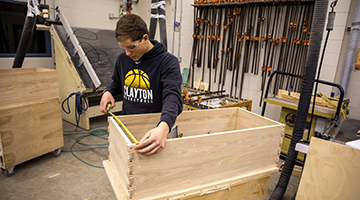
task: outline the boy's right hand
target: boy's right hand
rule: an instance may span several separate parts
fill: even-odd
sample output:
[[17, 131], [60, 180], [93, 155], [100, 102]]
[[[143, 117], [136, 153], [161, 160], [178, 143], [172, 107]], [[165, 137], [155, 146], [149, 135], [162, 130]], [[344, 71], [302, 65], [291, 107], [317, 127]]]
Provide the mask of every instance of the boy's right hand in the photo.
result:
[[105, 113], [103, 114], [108, 114], [107, 109], [106, 111], [107, 106], [110, 102], [111, 106], [111, 108], [115, 107], [115, 100], [111, 93], [108, 91], [106, 91], [102, 96], [100, 103], [100, 112]]

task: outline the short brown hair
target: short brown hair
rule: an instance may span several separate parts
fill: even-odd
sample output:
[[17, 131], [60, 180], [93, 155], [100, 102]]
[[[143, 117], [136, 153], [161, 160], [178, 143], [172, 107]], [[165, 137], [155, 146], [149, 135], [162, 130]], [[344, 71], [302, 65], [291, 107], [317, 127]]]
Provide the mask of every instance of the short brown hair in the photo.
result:
[[128, 14], [123, 16], [118, 20], [116, 28], [115, 33], [116, 40], [120, 42], [125, 40], [130, 39], [134, 41], [142, 39], [143, 35], [145, 34], [149, 34], [148, 30], [147, 25], [143, 19], [139, 16], [134, 14]]

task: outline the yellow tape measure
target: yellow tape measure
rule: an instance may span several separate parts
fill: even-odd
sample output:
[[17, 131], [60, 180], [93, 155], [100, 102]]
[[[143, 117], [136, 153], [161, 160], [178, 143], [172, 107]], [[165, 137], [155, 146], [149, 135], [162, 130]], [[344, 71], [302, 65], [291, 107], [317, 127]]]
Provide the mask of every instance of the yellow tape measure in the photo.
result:
[[111, 114], [120, 124], [125, 130], [130, 137], [131, 137], [133, 141], [137, 144], [138, 142], [136, 139], [126, 127], [115, 115], [111, 112], [110, 111], [111, 104], [108, 104], [107, 108], [107, 112]]

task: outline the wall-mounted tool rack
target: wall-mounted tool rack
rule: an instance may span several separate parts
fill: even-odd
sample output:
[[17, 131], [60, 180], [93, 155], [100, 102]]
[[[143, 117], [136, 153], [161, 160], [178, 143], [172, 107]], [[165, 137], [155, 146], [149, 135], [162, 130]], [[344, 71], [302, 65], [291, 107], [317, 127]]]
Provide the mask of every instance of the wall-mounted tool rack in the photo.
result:
[[[202, 70], [201, 77], [202, 81], [211, 83], [209, 90], [214, 90], [214, 85], [216, 90], [223, 90], [225, 85], [230, 85], [230, 96], [235, 98], [242, 97], [243, 84], [245, 74], [252, 74], [256, 76], [261, 76], [261, 91], [263, 91], [268, 77], [272, 71], [279, 70], [289, 73], [303, 75], [305, 68], [306, 56], [311, 32], [312, 18], [315, 1], [311, 0], [307, 1], [298, 0], [282, 1], [209, 1], [195, 1], [193, 5], [194, 11], [193, 45], [190, 62], [189, 84], [192, 87], [191, 83], [199, 77], [194, 77], [194, 71]], [[300, 91], [301, 80], [285, 76], [275, 81], [273, 92], [275, 92], [279, 89], [287, 89], [292, 85], [294, 91]]]

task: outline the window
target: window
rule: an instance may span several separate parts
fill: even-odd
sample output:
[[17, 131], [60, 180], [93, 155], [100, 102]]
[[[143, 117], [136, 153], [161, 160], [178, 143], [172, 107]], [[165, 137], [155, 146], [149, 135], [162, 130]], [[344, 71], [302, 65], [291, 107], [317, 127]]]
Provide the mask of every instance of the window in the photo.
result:
[[[14, 57], [19, 44], [21, 35], [27, 12], [27, 2], [21, 2], [9, 0], [0, 0], [0, 57]], [[29, 43], [27, 50], [26, 57], [51, 57], [51, 44], [50, 35], [49, 31], [42, 31], [34, 30], [33, 34]], [[41, 9], [49, 7], [47, 6], [41, 5]]]

